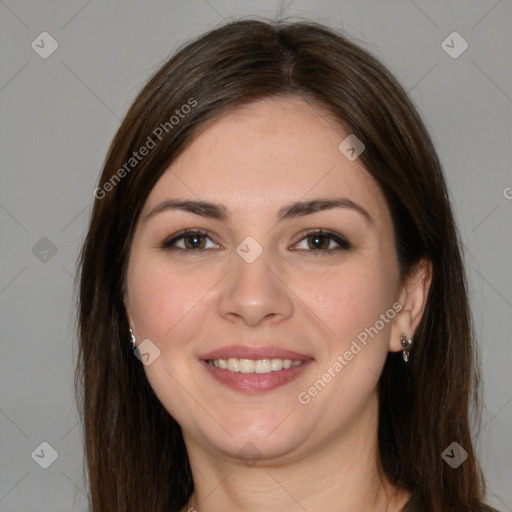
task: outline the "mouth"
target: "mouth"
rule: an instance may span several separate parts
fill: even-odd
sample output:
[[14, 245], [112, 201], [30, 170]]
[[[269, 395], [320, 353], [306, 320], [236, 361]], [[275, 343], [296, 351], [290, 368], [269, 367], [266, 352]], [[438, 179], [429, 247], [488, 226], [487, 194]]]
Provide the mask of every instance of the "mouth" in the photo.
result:
[[275, 358], [269, 359], [270, 358], [258, 359], [230, 358], [226, 359], [221, 358], [205, 360], [207, 363], [217, 368], [233, 372], [238, 372], [246, 374], [254, 373], [263, 374], [279, 371], [293, 367], [299, 366], [305, 362], [302, 360], [296, 360]]
[[315, 360], [311, 357], [303, 354], [274, 347], [262, 347], [232, 346], [216, 350], [204, 355], [200, 356], [200, 361], [203, 366], [216, 381], [235, 390], [251, 394], [255, 394], [271, 390], [288, 383], [296, 378]]

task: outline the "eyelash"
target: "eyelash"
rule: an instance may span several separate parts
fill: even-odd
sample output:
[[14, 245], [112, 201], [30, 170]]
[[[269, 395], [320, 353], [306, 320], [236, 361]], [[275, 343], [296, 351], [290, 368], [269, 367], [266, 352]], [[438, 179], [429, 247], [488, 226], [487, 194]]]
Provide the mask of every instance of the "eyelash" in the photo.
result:
[[[351, 244], [342, 236], [332, 231], [321, 229], [315, 229], [303, 233], [302, 237], [295, 245], [315, 235], [319, 237], [325, 237], [337, 243], [338, 247], [330, 249], [305, 250], [308, 252], [320, 254], [323, 253], [331, 253], [351, 249]], [[176, 242], [189, 236], [204, 236], [211, 239], [212, 235], [209, 231], [196, 229], [189, 229], [178, 233], [170, 238], [163, 241], [159, 246], [160, 249], [175, 252], [202, 252], [209, 249], [186, 249], [178, 247], [172, 247]]]

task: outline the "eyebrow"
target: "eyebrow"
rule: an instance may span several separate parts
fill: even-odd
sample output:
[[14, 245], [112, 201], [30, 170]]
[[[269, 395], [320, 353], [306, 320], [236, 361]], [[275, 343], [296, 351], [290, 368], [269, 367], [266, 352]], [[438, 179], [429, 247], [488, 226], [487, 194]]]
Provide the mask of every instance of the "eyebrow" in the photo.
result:
[[[287, 220], [312, 214], [324, 210], [336, 208], [342, 208], [351, 210], [357, 212], [363, 216], [368, 223], [374, 224], [374, 221], [368, 211], [358, 204], [347, 198], [318, 198], [307, 201], [300, 201], [291, 203], [281, 208], [278, 212], [277, 217], [279, 221]], [[224, 205], [207, 201], [195, 200], [168, 199], [155, 206], [143, 219], [143, 223], [161, 212], [172, 210], [178, 210], [192, 213], [207, 218], [223, 221], [227, 221], [230, 217]]]

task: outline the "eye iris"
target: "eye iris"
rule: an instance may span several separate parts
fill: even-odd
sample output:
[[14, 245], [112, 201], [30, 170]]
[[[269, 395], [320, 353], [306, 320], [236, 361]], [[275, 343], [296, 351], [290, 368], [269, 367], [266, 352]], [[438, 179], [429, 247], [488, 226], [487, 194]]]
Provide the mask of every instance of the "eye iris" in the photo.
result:
[[[184, 237], [185, 242], [185, 246], [189, 249], [200, 249], [204, 248], [204, 235], [196, 234], [194, 235], [188, 235]], [[202, 239], [203, 243], [199, 242], [197, 241]], [[193, 240], [192, 244], [188, 243], [191, 240]], [[194, 244], [198, 243], [200, 245], [199, 246]]]
[[[327, 249], [329, 246], [329, 238], [324, 235], [312, 235], [307, 238], [311, 241], [313, 241], [313, 244], [309, 243], [310, 248], [317, 249]], [[323, 238], [323, 244], [321, 241]], [[320, 240], [320, 242], [317, 246], [317, 244]]]

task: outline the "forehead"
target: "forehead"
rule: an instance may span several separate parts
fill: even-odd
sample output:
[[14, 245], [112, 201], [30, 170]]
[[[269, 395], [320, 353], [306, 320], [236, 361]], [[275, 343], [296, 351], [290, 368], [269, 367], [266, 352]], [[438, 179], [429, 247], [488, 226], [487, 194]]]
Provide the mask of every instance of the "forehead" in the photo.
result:
[[211, 200], [225, 204], [230, 212], [244, 214], [268, 211], [276, 213], [285, 203], [317, 197], [345, 197], [365, 205], [374, 218], [386, 217], [388, 208], [377, 184], [358, 159], [350, 162], [337, 147], [351, 133], [314, 104], [297, 97], [285, 97], [260, 100], [237, 108], [214, 122], [200, 133], [191, 144], [171, 165], [156, 184], [147, 200], [145, 210], [170, 197]]

